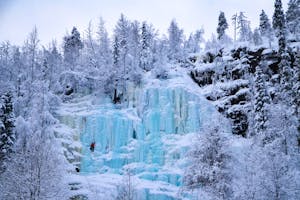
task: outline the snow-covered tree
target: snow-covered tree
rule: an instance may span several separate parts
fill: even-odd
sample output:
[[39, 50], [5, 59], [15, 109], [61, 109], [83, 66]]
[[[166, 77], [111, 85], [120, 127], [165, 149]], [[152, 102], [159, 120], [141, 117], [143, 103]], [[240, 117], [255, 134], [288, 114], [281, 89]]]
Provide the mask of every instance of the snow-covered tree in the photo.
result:
[[159, 40], [155, 40], [153, 46], [153, 53], [154, 61], [153, 65], [154, 65], [152, 72], [156, 78], [163, 79], [167, 79], [168, 77], [168, 73], [167, 69], [168, 63], [168, 48], [169, 50], [168, 39], [165, 37], [163, 37], [163, 38]]
[[268, 17], [264, 10], [263, 9], [260, 15], [260, 22], [259, 29], [262, 36], [265, 36], [271, 32], [272, 28]]
[[217, 54], [220, 49], [221, 49], [221, 45], [220, 43], [217, 39], [215, 34], [212, 34], [211, 39], [206, 42], [205, 50], [210, 51], [208, 52], [213, 52], [213, 53]]
[[268, 109], [268, 105], [270, 102], [269, 97], [267, 93], [265, 83], [261, 66], [257, 66], [256, 68], [254, 86], [255, 91], [254, 102], [254, 124], [255, 134], [256, 136], [264, 138], [266, 133], [265, 132], [267, 127], [268, 119], [268, 115], [267, 111]]
[[116, 200], [132, 200], [136, 199], [136, 191], [134, 183], [134, 178], [132, 172], [129, 170], [131, 169], [126, 169], [124, 176], [123, 174], [123, 179], [121, 183], [119, 185], [117, 189], [118, 189]]
[[218, 21], [218, 25], [217, 29], [218, 37], [219, 41], [225, 34], [225, 30], [228, 28], [228, 24], [226, 19], [225, 16], [224, 12], [221, 11], [219, 15]]
[[183, 51], [182, 53], [183, 37], [183, 30], [179, 28], [177, 22], [174, 20], [172, 20], [170, 25], [168, 29], [168, 34], [169, 32], [168, 38], [169, 48], [168, 57], [170, 61], [174, 62], [179, 62], [183, 60], [183, 55], [182, 57]]
[[39, 41], [38, 36], [37, 28], [35, 26], [34, 28], [31, 33], [30, 33], [27, 41], [26, 42], [27, 51], [29, 62], [30, 70], [28, 74], [30, 78], [31, 83], [33, 82], [35, 78], [35, 74], [37, 58], [37, 53]]
[[140, 43], [141, 39], [140, 29], [140, 25], [138, 21], [133, 21], [135, 22], [131, 22], [129, 26], [129, 39], [128, 37], [129, 44], [129, 48], [128, 46], [130, 56], [131, 56], [129, 64], [132, 71], [137, 71], [138, 69], [137, 67], [139, 66], [140, 54], [141, 47]]
[[291, 113], [291, 109], [286, 106], [278, 104], [273, 104], [268, 108], [269, 118], [268, 123], [264, 132], [265, 136], [263, 137], [255, 137], [255, 141], [250, 138], [248, 146], [244, 149], [243, 156], [239, 155], [237, 159], [241, 159], [240, 164], [242, 168], [236, 167], [241, 171], [235, 178], [234, 182], [236, 199], [297, 199], [300, 194], [298, 189], [300, 185], [299, 177], [300, 173], [298, 164], [299, 160], [299, 156], [295, 131], [295, 120]]
[[141, 45], [141, 41], [140, 24], [138, 21], [134, 21], [130, 23], [129, 30], [129, 37], [128, 39], [129, 43], [129, 47], [128, 52], [130, 56], [129, 58], [128, 67], [128, 77], [127, 79], [137, 85], [141, 84], [142, 74], [142, 69], [140, 68], [141, 52], [142, 48]]
[[97, 35], [99, 43], [98, 62], [100, 66], [100, 74], [102, 77], [107, 76], [108, 76], [108, 68], [109, 70], [112, 66], [112, 54], [110, 46], [110, 40], [108, 34], [108, 33], [105, 27], [105, 23], [103, 19], [101, 18], [100, 17], [98, 28]]
[[237, 35], [238, 23], [238, 14], [237, 13], [233, 15], [232, 18], [231, 18], [234, 30], [234, 41], [235, 43], [237, 39]]
[[13, 49], [13, 56], [12, 61], [14, 68], [13, 77], [12, 79], [14, 83], [16, 90], [16, 96], [19, 97], [20, 95], [21, 77], [22, 71], [25, 69], [22, 69], [23, 64], [22, 64], [20, 48], [18, 47], [17, 47]]
[[253, 39], [254, 45], [258, 46], [262, 44], [262, 37], [261, 37], [259, 29], [255, 28], [257, 29], [254, 29], [253, 35]]
[[105, 91], [110, 95], [114, 103], [120, 102], [123, 95], [124, 95], [126, 87], [126, 82], [129, 78], [130, 69], [129, 64], [130, 59], [129, 52], [129, 41], [130, 23], [122, 13], [118, 21], [114, 31], [114, 35], [112, 51], [113, 64], [110, 76], [107, 80], [105, 87]]
[[299, 34], [300, 28], [300, 0], [289, 0], [288, 4], [288, 8], [286, 12], [286, 21], [287, 27], [290, 33], [295, 34]]
[[71, 33], [71, 35], [68, 35], [64, 37], [63, 52], [64, 50], [64, 60], [71, 70], [74, 70], [78, 59], [80, 54], [80, 51], [83, 47], [83, 43], [81, 39], [80, 34], [75, 26], [72, 30]]
[[285, 26], [285, 19], [284, 12], [282, 6], [282, 1], [280, 0], [275, 0], [275, 8], [273, 16], [273, 27], [276, 31], [276, 36], [278, 36], [279, 30], [282, 30]]
[[293, 90], [293, 95], [292, 99], [294, 112], [297, 119], [297, 125], [298, 135], [299, 147], [300, 145], [300, 56], [299, 49], [296, 55], [295, 63], [296, 63], [294, 71], [293, 81], [293, 85], [292, 92]]
[[[118, 67], [118, 73], [120, 74], [124, 82], [128, 77], [129, 71], [128, 67], [130, 67], [127, 65], [129, 61], [129, 42], [130, 24], [129, 22], [123, 14], [121, 14], [121, 16], [117, 23], [117, 24], [114, 31], [115, 36], [113, 53], [115, 67]], [[118, 60], [116, 59], [118, 56]], [[125, 83], [126, 82], [122, 83], [125, 84]]]
[[23, 119], [18, 119], [18, 125], [19, 129], [18, 134], [21, 137], [18, 137], [17, 143], [11, 156], [5, 172], [0, 178], [1, 182], [6, 184], [0, 184], [1, 193], [0, 196], [1, 199], [26, 199], [31, 200], [62, 199], [66, 198], [67, 190], [66, 186], [63, 182], [64, 170], [62, 162], [64, 158], [58, 150], [60, 148], [59, 144], [51, 137], [40, 134], [46, 130], [40, 130], [34, 133], [30, 128], [30, 124], [26, 124]]
[[286, 26], [284, 13], [281, 0], [276, 0], [275, 3], [275, 9], [273, 17], [273, 28], [278, 39], [279, 51], [280, 56], [285, 50], [286, 48]]
[[62, 57], [57, 48], [56, 42], [54, 41], [53, 41], [50, 46], [49, 49], [44, 49], [43, 54], [44, 62], [47, 62], [44, 64], [47, 64], [47, 71], [45, 75], [47, 80], [49, 80], [49, 89], [56, 92], [58, 91], [60, 87], [58, 81], [59, 81], [59, 77], [57, 74], [63, 71], [62, 64]]
[[281, 95], [281, 100], [287, 104], [287, 105], [291, 105], [292, 89], [292, 85], [293, 71], [290, 64], [290, 57], [288, 53], [283, 53], [281, 56], [281, 62], [279, 63], [280, 71], [280, 86], [281, 92], [280, 97]]
[[106, 93], [110, 94], [112, 98], [114, 103], [115, 103], [119, 102], [121, 95], [122, 97], [122, 92], [124, 89], [124, 81], [121, 80], [124, 80], [121, 65], [120, 45], [119, 39], [117, 35], [115, 37], [114, 35], [113, 48], [113, 66], [110, 77], [111, 78], [107, 79], [107, 80], [105, 88]]
[[295, 199], [299, 198], [299, 193], [298, 189], [300, 185], [299, 184], [299, 172], [293, 165], [291, 160], [289, 156], [282, 152], [280, 146], [282, 142], [280, 139], [277, 139], [270, 144], [266, 145], [263, 149], [263, 154], [257, 157], [261, 163], [259, 171], [262, 175], [260, 178], [260, 193], [263, 199], [272, 199], [276, 200], [287, 199]]
[[1, 82], [1, 87], [0, 89], [2, 89], [2, 87], [6, 87], [13, 77], [13, 66], [11, 66], [11, 58], [10, 54], [11, 49], [11, 45], [9, 41], [4, 41], [6, 42], [1, 42], [0, 47], [0, 68], [1, 72], [2, 72], [0, 76]]
[[93, 28], [92, 26], [92, 22], [90, 21], [88, 25], [88, 27], [85, 32], [85, 36], [83, 41], [84, 45], [83, 52], [83, 63], [81, 67], [81, 71], [92, 76], [96, 76], [99, 69], [99, 65], [97, 57], [97, 46], [96, 41], [93, 36], [94, 34]]
[[255, 200], [264, 199], [272, 199], [276, 200], [287, 199], [297, 199], [299, 196], [299, 192], [297, 188], [299, 187], [299, 171], [295, 167], [291, 158], [281, 151], [279, 147], [280, 142], [276, 140], [271, 143], [263, 147], [254, 143], [247, 149], [245, 154], [242, 158], [242, 167], [236, 177], [237, 179], [235, 185], [235, 199], [251, 199]]
[[14, 129], [15, 127], [14, 123], [15, 121], [13, 110], [12, 98], [11, 93], [7, 93], [1, 97], [0, 107], [1, 105], [0, 114], [0, 174], [5, 170], [6, 166], [5, 167], [8, 157], [9, 157], [13, 150], [13, 146], [16, 138]]
[[239, 31], [239, 40], [243, 42], [247, 41], [251, 41], [252, 39], [252, 32], [250, 26], [250, 22], [245, 15], [244, 12], [240, 12], [237, 18], [237, 28]]
[[127, 64], [129, 61], [129, 57], [128, 59], [129, 53], [128, 55], [129, 45], [129, 41], [130, 25], [129, 21], [126, 18], [122, 13], [121, 15], [114, 30], [115, 38], [118, 38], [114, 40], [114, 50], [113, 48], [114, 54], [114, 64], [116, 64], [115, 56], [115, 48], [118, 47], [119, 57], [118, 64], [119, 66], [118, 73], [121, 73], [123, 77], [127, 75], [125, 74], [128, 74]]
[[204, 192], [202, 193], [206, 193], [213, 199], [230, 199], [232, 194], [231, 181], [231, 177], [229, 168], [228, 168], [231, 157], [228, 146], [228, 140], [226, 134], [223, 130], [225, 126], [222, 126], [222, 123], [215, 121], [216, 122], [211, 122], [211, 124], [204, 127], [202, 131], [198, 134], [198, 138], [194, 144], [189, 154], [189, 159], [190, 163], [186, 169], [183, 180], [184, 186], [191, 190], [199, 190]]
[[48, 68], [47, 62], [43, 61], [43, 63], [36, 73], [38, 75], [36, 80], [31, 85], [32, 94], [30, 102], [27, 106], [28, 111], [25, 119], [20, 116], [17, 118], [16, 125], [16, 132], [17, 138], [12, 152], [9, 157], [9, 162], [7, 162], [7, 170], [0, 176], [1, 182], [5, 182], [5, 184], [0, 184], [1, 190], [0, 199], [28, 199], [32, 200], [39, 199], [64, 199], [64, 193], [68, 193], [63, 180], [63, 175], [65, 172], [64, 158], [61, 151], [61, 145], [54, 136], [54, 131], [53, 127], [57, 120], [51, 114], [51, 103], [58, 104], [53, 101], [53, 96], [49, 90], [49, 82], [47, 78]]
[[141, 32], [141, 42], [140, 61], [140, 68], [144, 69], [144, 70], [148, 71], [153, 68], [153, 61], [154, 63], [153, 53], [152, 48], [153, 50], [153, 46], [155, 34], [153, 29], [151, 25], [149, 25], [145, 22], [142, 23]]
[[263, 9], [260, 15], [260, 23], [259, 27], [260, 33], [263, 38], [267, 39], [269, 43], [269, 47], [271, 47], [271, 43], [274, 39], [273, 30], [268, 17], [264, 10]]
[[204, 32], [204, 30], [202, 29], [195, 32], [196, 33], [191, 33], [188, 39], [184, 43], [184, 49], [187, 54], [193, 53], [191, 54], [198, 53], [199, 53], [201, 49], [200, 45], [204, 40], [203, 36]]

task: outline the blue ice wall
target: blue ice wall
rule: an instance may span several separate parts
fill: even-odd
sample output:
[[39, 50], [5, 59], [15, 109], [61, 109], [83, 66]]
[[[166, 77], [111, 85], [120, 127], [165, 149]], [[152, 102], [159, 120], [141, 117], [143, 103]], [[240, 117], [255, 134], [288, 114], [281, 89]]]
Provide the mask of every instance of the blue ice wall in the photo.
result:
[[[80, 136], [80, 141], [82, 145], [81, 154], [80, 166], [82, 174], [99, 173], [118, 173], [122, 174], [125, 166], [130, 167], [131, 171], [140, 178], [149, 180], [166, 182], [173, 185], [180, 186], [181, 182], [182, 168], [185, 164], [185, 155], [189, 147], [193, 143], [190, 139], [191, 134], [198, 132], [205, 120], [210, 120], [210, 118], [215, 111], [214, 107], [201, 97], [194, 93], [190, 92], [183, 87], [159, 87], [131, 88], [126, 99], [127, 99], [122, 108], [116, 106], [99, 99], [99, 103], [95, 105], [87, 112], [77, 113], [73, 122], [69, 119], [66, 123], [78, 128]], [[89, 148], [92, 141], [96, 143], [95, 151], [91, 152]], [[168, 199], [169, 197], [163, 197], [159, 199]]]
[[[146, 170], [154, 173], [167, 163], [173, 162], [169, 159], [180, 159], [182, 155], [175, 157], [166, 157], [167, 150], [162, 139], [163, 135], [182, 135], [193, 132], [197, 132], [201, 129], [202, 118], [214, 111], [211, 105], [194, 94], [188, 92], [181, 88], [157, 88], [149, 88], [144, 91], [139, 91], [139, 97], [136, 101], [137, 108], [129, 107], [124, 109], [116, 108], [111, 105], [105, 106], [98, 106], [97, 113], [80, 117], [81, 122], [80, 139], [82, 143], [82, 148], [81, 171], [85, 173], [90, 173], [110, 171], [116, 173], [120, 173], [123, 166], [132, 163], [139, 163], [148, 164], [151, 168]], [[96, 142], [95, 151], [92, 153], [89, 148], [92, 141]], [[136, 168], [137, 173], [144, 172], [145, 168], [143, 165], [142, 169]], [[171, 180], [170, 175], [166, 174], [166, 178], [160, 179]], [[151, 176], [145, 175], [146, 178], [155, 179]], [[177, 179], [173, 181], [178, 183]]]

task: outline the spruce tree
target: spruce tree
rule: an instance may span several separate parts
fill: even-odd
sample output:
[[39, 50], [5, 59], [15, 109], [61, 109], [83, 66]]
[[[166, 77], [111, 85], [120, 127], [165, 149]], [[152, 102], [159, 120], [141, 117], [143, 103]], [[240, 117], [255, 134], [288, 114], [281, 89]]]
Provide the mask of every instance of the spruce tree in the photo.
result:
[[273, 17], [273, 27], [275, 31], [275, 33], [278, 39], [279, 51], [279, 55], [280, 55], [285, 51], [286, 45], [286, 31], [285, 18], [281, 0], [276, 0], [275, 3], [275, 9]]
[[119, 66], [120, 68], [120, 47], [119, 47], [120, 45], [118, 36], [116, 36], [114, 37], [113, 46], [113, 63], [114, 67], [118, 68]]
[[146, 22], [144, 22], [142, 23], [141, 32], [141, 43], [140, 62], [140, 67], [145, 70], [148, 71], [153, 67], [153, 54], [151, 50], [152, 45], [153, 41], [153, 36], [150, 25], [149, 27]]
[[254, 45], [256, 45], [257, 46], [262, 44], [262, 38], [260, 34], [260, 32], [257, 28], [255, 29], [254, 30], [253, 35], [253, 39]]
[[300, 146], [300, 110], [300, 56], [299, 49], [298, 51], [295, 58], [296, 58], [295, 61], [296, 64], [294, 70], [293, 82], [293, 86], [292, 91], [293, 91], [293, 95], [292, 100], [293, 98], [293, 103], [294, 113], [297, 119], [298, 125], [297, 123], [298, 137], [298, 145]]
[[287, 27], [290, 33], [295, 34], [299, 31], [300, 31], [300, 0], [290, 0], [288, 4], [288, 8], [286, 14], [286, 19]]
[[262, 36], [265, 36], [270, 33], [271, 28], [272, 30], [271, 25], [269, 19], [267, 15], [263, 9], [260, 15], [260, 22], [259, 29]]
[[83, 48], [83, 43], [81, 39], [80, 34], [77, 29], [76, 27], [73, 27], [71, 34], [72, 35], [66, 36], [64, 38], [64, 44], [63, 48], [64, 52], [64, 59], [66, 63], [70, 66], [73, 71], [74, 68], [74, 64], [76, 64], [76, 62], [80, 54], [80, 50]]
[[279, 36], [277, 35], [279, 30], [283, 29], [285, 26], [284, 12], [282, 7], [282, 3], [281, 0], [275, 0], [275, 9], [273, 17], [273, 27], [276, 31], [276, 36]]
[[[114, 42], [113, 52], [114, 66], [118, 68], [116, 69], [118, 74], [121, 79], [121, 83], [119, 83], [123, 89], [125, 88], [126, 80], [129, 78], [130, 74], [130, 62], [132, 57], [130, 57], [129, 52], [130, 45], [129, 42], [129, 38], [131, 30], [130, 29], [130, 24], [126, 17], [122, 14], [121, 15], [116, 25], [114, 32], [114, 36], [116, 40]], [[118, 56], [118, 62], [117, 61], [116, 59]], [[122, 90], [123, 93], [126, 90]], [[118, 65], [118, 66], [115, 65], [118, 63]]]
[[266, 130], [267, 126], [268, 117], [267, 114], [267, 105], [269, 102], [269, 98], [266, 89], [263, 76], [263, 72], [260, 66], [256, 67], [254, 88], [255, 93], [254, 100], [254, 125], [255, 133], [256, 135], [264, 137], [264, 131]]
[[168, 30], [169, 36], [168, 41], [169, 45], [169, 49], [168, 57], [170, 61], [175, 61], [179, 62], [183, 60], [182, 55], [183, 34], [183, 30], [179, 28], [177, 22], [174, 20], [173, 19]]
[[0, 112], [0, 172], [2, 172], [5, 168], [4, 164], [9, 155], [12, 151], [13, 146], [15, 139], [15, 135], [14, 126], [15, 128], [14, 122], [14, 118], [12, 101], [12, 97], [10, 93], [6, 93], [6, 94], [2, 96], [1, 100], [3, 101]]
[[110, 93], [114, 103], [117, 103], [118, 101], [118, 97], [122, 90], [121, 86], [123, 81], [121, 80], [123, 76], [122, 70], [121, 70], [120, 43], [119, 39], [117, 35], [114, 36], [113, 49], [113, 69], [111, 73], [111, 79], [108, 79], [107, 88], [107, 93]]
[[292, 91], [292, 85], [293, 71], [291, 68], [290, 61], [290, 57], [288, 53], [283, 53], [281, 56], [281, 61], [279, 65], [280, 69], [280, 95], [281, 101], [287, 105], [291, 105]]
[[218, 35], [218, 39], [220, 40], [225, 34], [225, 30], [228, 28], [228, 24], [226, 19], [225, 16], [224, 12], [221, 11], [219, 16], [218, 23], [217, 31]]
[[268, 17], [264, 10], [263, 9], [260, 15], [260, 23], [259, 27], [260, 33], [263, 38], [267, 38], [269, 43], [269, 47], [271, 48], [271, 43], [274, 39], [274, 33]]

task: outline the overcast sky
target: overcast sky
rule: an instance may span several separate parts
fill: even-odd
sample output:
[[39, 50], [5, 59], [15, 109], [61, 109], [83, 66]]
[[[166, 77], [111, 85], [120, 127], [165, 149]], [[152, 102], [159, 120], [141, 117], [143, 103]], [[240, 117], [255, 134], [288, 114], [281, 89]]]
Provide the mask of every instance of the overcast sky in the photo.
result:
[[[0, 41], [8, 40], [15, 44], [22, 44], [25, 39], [34, 26], [37, 26], [40, 40], [42, 44], [46, 44], [55, 39], [60, 42], [65, 33], [75, 26], [82, 32], [85, 30], [90, 20], [96, 25], [99, 17], [102, 16], [106, 22], [106, 26], [111, 35], [114, 26], [121, 13], [125, 14], [130, 20], [137, 20], [141, 21], [145, 20], [153, 24], [159, 31], [162, 34], [166, 33], [171, 20], [175, 17], [180, 27], [184, 28], [185, 34], [187, 34], [203, 27], [205, 31], [205, 37], [210, 38], [211, 34], [215, 32], [217, 24], [217, 20], [220, 10], [224, 11], [228, 22], [233, 14], [242, 10], [251, 21], [251, 28], [258, 27], [259, 14], [263, 8], [271, 19], [273, 14], [274, 0], [0, 0]], [[285, 10], [288, 0], [283, 0]], [[232, 34], [232, 25], [227, 32]]]

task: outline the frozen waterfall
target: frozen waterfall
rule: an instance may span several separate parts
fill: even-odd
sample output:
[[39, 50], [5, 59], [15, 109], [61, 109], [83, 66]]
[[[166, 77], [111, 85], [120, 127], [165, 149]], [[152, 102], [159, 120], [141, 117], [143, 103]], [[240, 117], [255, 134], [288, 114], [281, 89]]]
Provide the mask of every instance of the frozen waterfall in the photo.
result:
[[[126, 100], [122, 107], [111, 103], [106, 99], [100, 98], [90, 104], [79, 101], [65, 105], [64, 109], [60, 113], [61, 122], [66, 125], [73, 131], [72, 139], [80, 145], [68, 155], [78, 153], [79, 157], [74, 159], [80, 167], [82, 175], [99, 174], [122, 174], [125, 168], [129, 169], [137, 178], [166, 183], [177, 187], [181, 185], [182, 170], [186, 163], [185, 155], [188, 150], [196, 133], [200, 131], [202, 125], [206, 120], [210, 120], [212, 115], [216, 111], [213, 105], [209, 104], [205, 99], [197, 94], [196, 88], [190, 85], [178, 78], [160, 81], [156, 79], [142, 87], [128, 87]], [[141, 197], [138, 199], [174, 199], [171, 196], [159, 194], [160, 197], [156, 196], [151, 198], [151, 191], [145, 190], [143, 192], [148, 191], [147, 197]], [[91, 152], [90, 145], [94, 140], [96, 144], [94, 152]]]

